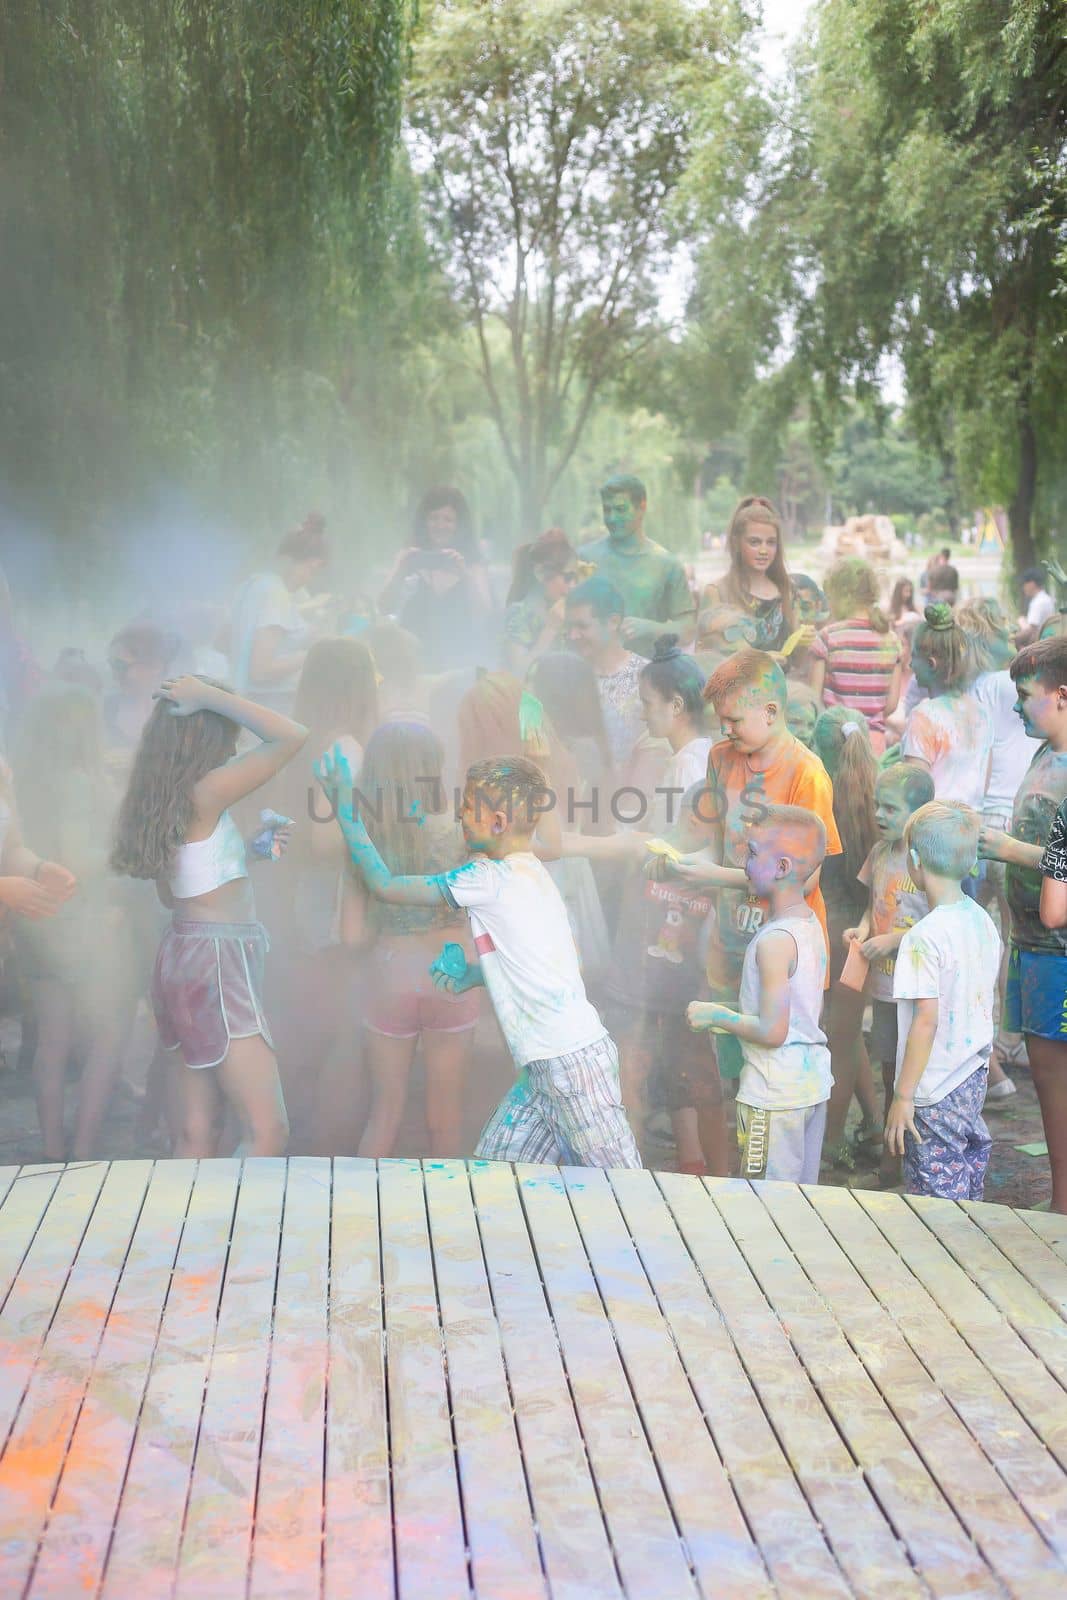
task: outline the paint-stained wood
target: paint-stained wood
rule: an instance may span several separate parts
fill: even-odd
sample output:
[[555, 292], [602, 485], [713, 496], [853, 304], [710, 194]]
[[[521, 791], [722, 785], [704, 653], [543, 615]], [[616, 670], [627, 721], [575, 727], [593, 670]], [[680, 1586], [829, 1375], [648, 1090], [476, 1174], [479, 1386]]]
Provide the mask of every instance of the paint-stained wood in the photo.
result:
[[85, 1594], [112, 1600], [291, 1600], [684, 1600], [987, 1596], [1050, 1597], [1067, 1593], [1067, 1237], [1058, 1218], [834, 1189], [468, 1162], [294, 1160], [136, 1163], [0, 1170], [0, 1594], [42, 1600]]

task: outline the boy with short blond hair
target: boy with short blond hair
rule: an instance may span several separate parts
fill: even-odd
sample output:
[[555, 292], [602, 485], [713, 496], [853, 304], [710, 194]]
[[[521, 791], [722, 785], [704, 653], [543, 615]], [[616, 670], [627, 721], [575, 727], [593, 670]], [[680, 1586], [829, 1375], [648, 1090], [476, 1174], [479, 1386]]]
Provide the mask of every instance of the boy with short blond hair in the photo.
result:
[[819, 1022], [827, 968], [826, 936], [805, 897], [805, 886], [825, 859], [825, 829], [820, 819], [801, 807], [773, 805], [747, 830], [745, 871], [752, 889], [769, 908], [771, 916], [756, 930], [744, 953], [738, 1011], [717, 1002], [689, 1004], [686, 1017], [694, 1029], [710, 1028], [739, 1041], [743, 1062], [737, 1096], [737, 1121], [742, 1177], [817, 1183], [832, 1075], [826, 1036]]
[[988, 1081], [988, 1064], [995, 1032], [995, 996], [1002, 946], [989, 914], [963, 892], [962, 881], [974, 871], [980, 824], [979, 813], [963, 803], [935, 800], [919, 808], [909, 819], [903, 835], [912, 877], [931, 908], [928, 913], [902, 935], [894, 973], [894, 995], [898, 1008], [898, 1050], [893, 1099], [886, 1118], [885, 1141], [889, 1153], [903, 1155], [906, 1189], [910, 1193], [980, 1201], [992, 1143], [981, 1114]]

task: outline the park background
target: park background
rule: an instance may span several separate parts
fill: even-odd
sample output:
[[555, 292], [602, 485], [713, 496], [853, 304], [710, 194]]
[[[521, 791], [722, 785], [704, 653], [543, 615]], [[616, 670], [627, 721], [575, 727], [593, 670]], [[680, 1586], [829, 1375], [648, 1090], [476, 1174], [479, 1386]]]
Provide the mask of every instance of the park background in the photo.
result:
[[691, 559], [743, 491], [769, 494], [782, 506], [793, 566], [827, 522], [870, 511], [889, 515], [917, 554], [959, 538], [981, 507], [1005, 509], [1008, 552], [976, 569], [975, 586], [992, 588], [1062, 544], [1067, 494], [1067, 52], [1063, 6], [1038, 0], [774, 0], [431, 0], [56, 0], [10, 0], [0, 27], [0, 522], [6, 571], [23, 603], [108, 621], [160, 592], [222, 595], [313, 505], [327, 514], [344, 582], [356, 590], [407, 538], [413, 504], [430, 482], [457, 482], [501, 567], [518, 541], [555, 522], [575, 538], [598, 526], [597, 487], [613, 469], [638, 471], [649, 485], [649, 533]]

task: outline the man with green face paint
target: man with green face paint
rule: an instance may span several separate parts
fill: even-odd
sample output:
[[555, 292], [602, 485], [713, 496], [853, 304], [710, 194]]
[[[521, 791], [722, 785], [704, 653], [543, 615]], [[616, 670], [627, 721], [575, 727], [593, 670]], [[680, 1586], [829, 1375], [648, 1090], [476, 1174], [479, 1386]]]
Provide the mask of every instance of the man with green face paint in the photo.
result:
[[605, 578], [620, 591], [627, 608], [621, 636], [628, 649], [651, 658], [656, 638], [667, 630], [676, 632], [684, 645], [694, 637], [696, 603], [688, 585], [682, 563], [665, 548], [648, 538], [643, 529], [648, 497], [643, 483], [635, 476], [621, 475], [610, 478], [600, 490], [606, 536], [581, 547], [580, 556], [596, 565], [597, 576]]

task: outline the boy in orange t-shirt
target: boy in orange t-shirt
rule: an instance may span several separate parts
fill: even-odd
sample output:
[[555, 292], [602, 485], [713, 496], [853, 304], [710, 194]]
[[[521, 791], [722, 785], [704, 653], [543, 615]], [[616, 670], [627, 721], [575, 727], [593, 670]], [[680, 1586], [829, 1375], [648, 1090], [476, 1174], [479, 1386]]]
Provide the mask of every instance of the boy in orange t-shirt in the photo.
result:
[[[831, 781], [818, 757], [789, 732], [786, 721], [787, 685], [782, 669], [770, 654], [745, 647], [720, 665], [706, 683], [703, 697], [713, 705], [726, 737], [711, 748], [708, 761], [708, 822], [715, 818], [709, 848], [673, 864], [669, 870], [691, 883], [720, 884], [722, 867], [743, 868], [747, 854], [747, 828], [763, 819], [769, 805], [799, 806], [820, 818], [826, 830], [826, 855], [840, 854], [842, 847], [834, 819]], [[768, 914], [768, 903], [745, 888], [719, 888], [707, 960], [707, 976], [712, 998], [728, 1004], [736, 1002], [745, 950]], [[716, 1040], [721, 1075], [738, 1078], [741, 1067], [740, 1050], [732, 1036], [724, 1035]], [[827, 937], [826, 914], [817, 871], [807, 883], [805, 897]]]

